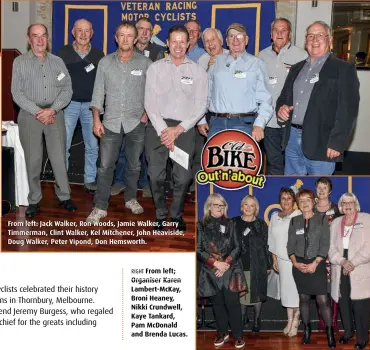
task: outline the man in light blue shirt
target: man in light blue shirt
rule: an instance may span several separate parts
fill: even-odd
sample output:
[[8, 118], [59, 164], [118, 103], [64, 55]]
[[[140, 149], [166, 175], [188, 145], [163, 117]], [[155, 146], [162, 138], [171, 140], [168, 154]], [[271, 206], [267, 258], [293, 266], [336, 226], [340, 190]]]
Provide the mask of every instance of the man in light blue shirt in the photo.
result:
[[200, 57], [201, 56], [206, 52], [204, 49], [198, 46], [198, 40], [200, 39], [201, 33], [201, 26], [199, 22], [195, 20], [191, 20], [187, 22], [186, 21], [185, 26], [189, 32], [190, 40], [190, 44], [187, 52], [186, 55], [189, 59], [195, 62], [197, 62]]
[[208, 125], [204, 118], [199, 122], [198, 128], [201, 134], [210, 137], [220, 131], [227, 129], [236, 129], [247, 132], [259, 142], [264, 136], [264, 129], [271, 117], [273, 112], [271, 95], [268, 89], [268, 76], [265, 64], [258, 58], [252, 55], [248, 54], [245, 50], [248, 40], [246, 28], [242, 24], [236, 23], [232, 23], [227, 30], [227, 38], [226, 40], [230, 50], [229, 54], [218, 55], [215, 62], [210, 68], [208, 72], [209, 83], [208, 108], [211, 115], [210, 124]]

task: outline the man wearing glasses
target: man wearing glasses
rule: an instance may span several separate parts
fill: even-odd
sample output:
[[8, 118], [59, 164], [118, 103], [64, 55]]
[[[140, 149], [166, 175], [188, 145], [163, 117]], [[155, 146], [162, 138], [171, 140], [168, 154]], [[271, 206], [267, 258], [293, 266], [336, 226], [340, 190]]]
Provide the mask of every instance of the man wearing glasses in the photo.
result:
[[[273, 99], [273, 107], [275, 107], [276, 101], [280, 94], [291, 67], [293, 65], [307, 58], [307, 52], [302, 49], [295, 46], [291, 43], [291, 24], [289, 20], [285, 18], [276, 18], [271, 25], [271, 33], [272, 45], [259, 52], [259, 56], [266, 64], [269, 76], [269, 82], [268, 87]], [[284, 175], [284, 155], [281, 149], [282, 138], [284, 129], [277, 123], [277, 119], [275, 112], [265, 128], [264, 148], [266, 152], [267, 160], [267, 175]]]
[[198, 46], [198, 40], [200, 39], [201, 33], [201, 26], [199, 22], [195, 20], [191, 20], [187, 22], [186, 21], [185, 26], [189, 33], [189, 47], [187, 52], [186, 55], [189, 59], [195, 62], [197, 62], [200, 57], [201, 56], [205, 53], [204, 49]]
[[16, 58], [13, 63], [12, 82], [11, 89], [14, 101], [20, 108], [18, 119], [20, 141], [25, 154], [29, 191], [28, 199], [29, 205], [25, 213], [28, 218], [33, 217], [39, 212], [42, 195], [41, 191], [40, 176], [42, 164], [43, 146], [43, 135], [45, 138], [48, 154], [56, 182], [55, 191], [62, 207], [66, 210], [72, 212], [77, 209], [75, 205], [70, 198], [70, 189], [68, 181], [65, 158], [66, 140], [66, 133], [63, 110], [70, 102], [72, 95], [72, 85], [70, 76], [62, 59], [47, 52], [48, 40], [48, 29], [42, 24], [33, 24], [28, 27], [27, 36], [30, 51]]
[[332, 41], [330, 28], [325, 22], [317, 21], [308, 27], [306, 33], [306, 46], [309, 56], [306, 60], [298, 63], [292, 67], [286, 81], [281, 94], [276, 103], [276, 110], [278, 118], [278, 123], [284, 127], [284, 132], [282, 146], [285, 151], [285, 175], [332, 175], [335, 169], [335, 163], [343, 161], [343, 153], [348, 145], [350, 137], [354, 129], [359, 107], [359, 83], [355, 66], [342, 60], [338, 59], [329, 52]]
[[265, 64], [262, 60], [246, 52], [245, 49], [248, 42], [248, 38], [246, 29], [241, 23], [233, 23], [228, 27], [226, 40], [229, 47], [229, 53], [216, 56], [216, 61], [210, 68], [208, 72], [209, 92], [208, 98], [209, 102], [208, 106], [211, 117], [209, 127], [204, 118], [199, 122], [198, 129], [202, 135], [210, 137], [220, 131], [227, 129], [236, 129], [247, 132], [259, 142], [264, 136], [264, 129], [271, 117], [273, 112], [271, 95], [268, 89], [268, 75]]

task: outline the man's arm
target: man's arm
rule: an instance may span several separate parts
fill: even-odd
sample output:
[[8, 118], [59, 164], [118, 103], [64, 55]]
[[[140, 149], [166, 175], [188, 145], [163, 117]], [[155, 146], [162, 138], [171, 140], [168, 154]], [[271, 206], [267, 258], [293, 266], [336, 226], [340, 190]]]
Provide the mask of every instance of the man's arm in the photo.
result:
[[168, 128], [166, 123], [160, 114], [159, 109], [157, 98], [157, 89], [162, 87], [157, 86], [157, 81], [156, 76], [157, 74], [156, 69], [157, 64], [152, 64], [148, 69], [146, 77], [145, 94], [145, 101], [144, 103], [147, 114], [153, 126], [156, 131], [159, 137], [164, 129]]
[[104, 62], [102, 58], [99, 62], [98, 66], [95, 80], [94, 85], [92, 100], [90, 104], [90, 109], [94, 109], [94, 108], [98, 110], [100, 114], [104, 114], [104, 110], [103, 106], [105, 95], [105, 87], [104, 70], [103, 66]]
[[62, 59], [60, 59], [61, 70], [65, 75], [66, 76], [62, 79], [64, 80], [64, 84], [61, 88], [61, 90], [59, 94], [50, 108], [54, 109], [56, 114], [70, 103], [73, 93], [72, 86], [72, 82], [68, 71]]
[[15, 59], [13, 63], [12, 77], [11, 90], [14, 102], [22, 109], [34, 115], [41, 111], [41, 108], [39, 107], [32, 101], [27, 98], [23, 90], [23, 79], [21, 71], [21, 63], [19, 59]]
[[[288, 102], [288, 97], [290, 94], [291, 85], [293, 77], [293, 74], [294, 68], [292, 67], [289, 72], [280, 95], [276, 102], [276, 105], [275, 109], [277, 117], [277, 123], [281, 126], [282, 126], [288, 121], [291, 116], [291, 112], [292, 108], [289, 108], [292, 106], [288, 106], [289, 100]], [[280, 119], [279, 116], [279, 111], [281, 107], [285, 106], [287, 106], [283, 108], [286, 115], [287, 114], [290, 116], [286, 119]]]
[[354, 65], [348, 65], [347, 69], [343, 71], [341, 68], [339, 71], [339, 77], [337, 101], [338, 101], [336, 113], [336, 118], [334, 126], [330, 134], [327, 147], [341, 153], [343, 153], [348, 145], [349, 139], [353, 131], [358, 114], [360, 97], [359, 92], [359, 82], [356, 69]]

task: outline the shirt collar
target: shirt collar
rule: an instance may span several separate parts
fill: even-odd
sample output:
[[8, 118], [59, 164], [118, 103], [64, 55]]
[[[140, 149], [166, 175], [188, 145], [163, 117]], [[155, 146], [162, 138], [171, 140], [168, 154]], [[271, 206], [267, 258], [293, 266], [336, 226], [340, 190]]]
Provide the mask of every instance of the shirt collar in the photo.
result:
[[235, 61], [232, 55], [228, 51], [226, 61], [229, 62], [235, 62], [239, 60], [239, 59], [243, 59], [246, 63], [247, 62], [249, 58], [249, 54], [245, 51], [240, 55], [239, 55], [237, 59]]
[[199, 47], [197, 43], [194, 47], [189, 49], [188, 51], [189, 53], [194, 51], [198, 49], [199, 49]]
[[[184, 64], [191, 63], [189, 64], [195, 63], [191, 60], [190, 60], [186, 55], [182, 64]], [[168, 56], [164, 58], [165, 61], [171, 63], [172, 63], [171, 56], [171, 54], [168, 55]]]
[[85, 53], [83, 53], [77, 50], [75, 46], [75, 40], [72, 44], [72, 46], [74, 50], [77, 54], [86, 56], [90, 53], [91, 49], [91, 43], [89, 43], [89, 47], [87, 52]]
[[[34, 58], [39, 60], [35, 54], [33, 52], [31, 48], [28, 52], [29, 57], [30, 59]], [[46, 53], [45, 59], [47, 59], [50, 54], [47, 52]]]
[[281, 51], [282, 52], [284, 52], [290, 49], [291, 45], [291, 44], [290, 40], [283, 48], [281, 48], [279, 53], [276, 51], [275, 50], [274, 45], [272, 42], [271, 49], [277, 56]]
[[[323, 64], [327, 59], [329, 57], [330, 53], [329, 51], [328, 53], [314, 60], [312, 64], [316, 66]], [[310, 56], [308, 56], [306, 60], [307, 63], [310, 64], [311, 64], [310, 61]]]

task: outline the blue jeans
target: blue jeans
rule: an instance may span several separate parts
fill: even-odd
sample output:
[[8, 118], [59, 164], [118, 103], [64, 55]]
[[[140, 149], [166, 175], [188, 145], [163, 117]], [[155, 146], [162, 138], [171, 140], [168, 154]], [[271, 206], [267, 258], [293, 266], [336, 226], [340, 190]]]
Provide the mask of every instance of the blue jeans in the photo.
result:
[[67, 108], [64, 111], [64, 115], [66, 131], [66, 166], [68, 170], [69, 162], [70, 150], [73, 136], [78, 120], [80, 120], [85, 148], [84, 180], [85, 183], [90, 183], [96, 181], [97, 168], [96, 163], [97, 161], [99, 148], [97, 139], [93, 133], [93, 119], [92, 112], [89, 108], [90, 102], [81, 102], [71, 101]]
[[235, 129], [246, 132], [250, 135], [252, 135], [253, 124], [256, 118], [254, 117], [238, 117], [226, 118], [211, 116], [209, 124], [208, 138], [209, 138], [218, 132], [228, 129]]
[[291, 127], [290, 135], [289, 139], [288, 144], [285, 150], [285, 166], [284, 175], [332, 175], [335, 170], [335, 162], [319, 161], [309, 159], [304, 156], [302, 149], [302, 130], [295, 128]]
[[[125, 140], [124, 138], [121, 148], [116, 165], [116, 171], [115, 169], [113, 184], [118, 184], [125, 185], [126, 160], [125, 151]], [[148, 166], [146, 158], [144, 152], [140, 155], [141, 167], [139, 182], [139, 185], [142, 189], [149, 188], [148, 171]]]

